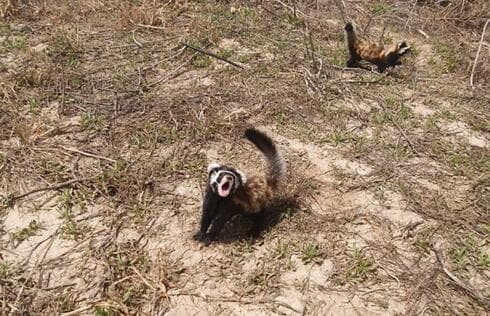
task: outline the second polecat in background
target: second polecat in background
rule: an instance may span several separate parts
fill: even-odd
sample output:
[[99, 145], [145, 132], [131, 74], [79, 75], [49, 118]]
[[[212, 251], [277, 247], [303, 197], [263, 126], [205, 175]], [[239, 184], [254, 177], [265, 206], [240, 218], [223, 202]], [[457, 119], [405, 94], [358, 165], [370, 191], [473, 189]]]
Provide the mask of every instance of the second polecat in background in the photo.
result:
[[370, 62], [376, 65], [380, 74], [388, 67], [393, 67], [401, 64], [400, 58], [405, 54], [410, 51], [410, 48], [405, 41], [385, 47], [382, 43], [378, 43], [371, 41], [358, 39], [352, 23], [348, 22], [344, 28], [349, 57], [347, 63], [347, 67], [359, 67], [359, 61], [364, 60]]
[[246, 130], [244, 136], [260, 150], [266, 161], [266, 172], [262, 175], [247, 176], [241, 171], [232, 167], [212, 162], [208, 167], [208, 183], [203, 203], [200, 227], [199, 231], [194, 235], [194, 239], [203, 242], [207, 245], [215, 239], [227, 221], [239, 213], [251, 216], [254, 221], [262, 220], [261, 214], [274, 200], [281, 180], [284, 176], [287, 168], [285, 161], [271, 138], [264, 133], [253, 128]]

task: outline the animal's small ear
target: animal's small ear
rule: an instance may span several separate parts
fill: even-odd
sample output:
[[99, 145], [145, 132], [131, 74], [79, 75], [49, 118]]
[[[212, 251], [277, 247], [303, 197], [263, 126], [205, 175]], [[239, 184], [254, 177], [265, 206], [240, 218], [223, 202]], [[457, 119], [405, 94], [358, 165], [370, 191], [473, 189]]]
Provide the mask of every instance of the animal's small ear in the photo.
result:
[[240, 176], [240, 180], [242, 184], [245, 184], [247, 182], [247, 178], [244, 172], [241, 171], [237, 169], [236, 171], [239, 176]]
[[211, 163], [210, 163], [207, 168], [207, 172], [208, 174], [214, 169], [216, 169], [220, 167], [221, 165], [215, 162]]

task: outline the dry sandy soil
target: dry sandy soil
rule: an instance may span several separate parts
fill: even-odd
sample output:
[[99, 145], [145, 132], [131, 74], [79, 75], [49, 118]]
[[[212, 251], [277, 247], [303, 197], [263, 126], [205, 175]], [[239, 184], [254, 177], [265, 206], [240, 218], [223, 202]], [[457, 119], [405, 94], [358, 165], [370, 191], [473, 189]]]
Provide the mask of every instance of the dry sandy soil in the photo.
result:
[[[481, 36], [490, 11], [488, 1], [333, 1], [172, 1], [128, 0], [46, 1], [0, 0], [0, 315], [483, 315], [490, 308], [490, 43], [490, 30]], [[191, 239], [198, 227], [206, 164], [218, 160], [255, 173], [262, 171], [260, 154], [241, 136], [248, 125], [267, 131], [277, 142], [289, 165], [289, 174], [268, 225], [258, 239], [247, 236], [247, 221], [238, 217], [228, 224], [218, 241], [205, 248]], [[390, 43], [405, 39], [413, 48], [401, 66], [381, 74], [364, 69], [345, 69], [346, 51], [343, 39], [344, 18], [355, 21], [360, 35]]]

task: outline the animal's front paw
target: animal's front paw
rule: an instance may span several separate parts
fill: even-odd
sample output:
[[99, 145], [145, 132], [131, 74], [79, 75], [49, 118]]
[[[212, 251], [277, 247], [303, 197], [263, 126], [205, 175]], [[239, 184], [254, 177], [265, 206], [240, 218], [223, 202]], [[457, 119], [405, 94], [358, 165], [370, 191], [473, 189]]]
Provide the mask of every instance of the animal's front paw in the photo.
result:
[[200, 231], [198, 231], [195, 235], [194, 233], [193, 239], [197, 241], [204, 241], [205, 237], [206, 239], [206, 234], [204, 232]]
[[211, 243], [212, 241], [212, 239], [208, 237], [206, 237], [203, 241], [204, 246], [208, 247]]

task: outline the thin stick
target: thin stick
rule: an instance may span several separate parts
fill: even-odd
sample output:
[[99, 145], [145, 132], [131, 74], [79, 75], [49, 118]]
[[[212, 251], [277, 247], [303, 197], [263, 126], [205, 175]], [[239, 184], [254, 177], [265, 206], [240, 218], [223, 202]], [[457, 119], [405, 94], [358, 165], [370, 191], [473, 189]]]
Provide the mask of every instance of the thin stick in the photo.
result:
[[383, 28], [381, 35], [379, 39], [379, 44], [383, 44], [383, 40], [386, 28], [386, 23], [385, 25], [384, 23]]
[[144, 47], [143, 46], [139, 41], [138, 42], [135, 35], [135, 31], [137, 30], [133, 30], [132, 33], [132, 38], [134, 43], [140, 48]]
[[65, 147], [66, 146], [61, 146], [64, 150], [77, 153], [82, 155], [85, 156], [98, 159], [109, 161], [109, 162], [116, 163], [116, 160], [102, 156], [97, 155], [82, 151], [75, 148]]
[[86, 311], [94, 307], [100, 300], [96, 300], [98, 301], [93, 302], [86, 306], [81, 307], [77, 309], [73, 310], [72, 311], [60, 314], [62, 316], [67, 316], [78, 315], [82, 312]]
[[483, 28], [483, 29], [480, 40], [479, 45], [475, 58], [472, 68], [471, 74], [470, 77], [470, 85], [473, 89], [474, 87], [474, 81], [473, 83], [474, 78], [474, 74], [479, 57], [485, 34], [486, 33], [486, 29], [490, 21], [490, 17], [486, 22]]
[[461, 288], [469, 294], [473, 298], [484, 305], [490, 306], [490, 299], [486, 298], [470, 286], [468, 285], [457, 277], [450, 271], [448, 270], [444, 264], [444, 262], [440, 253], [433, 245], [432, 248], [441, 267], [441, 268], [446, 275]]
[[92, 176], [94, 177], [80, 178], [74, 179], [50, 186], [38, 188], [22, 194], [13, 197], [13, 201], [18, 200], [35, 193], [52, 190], [57, 190], [75, 183], [83, 182], [95, 179], [100, 176]]
[[180, 65], [173, 69], [167, 77], [163, 77], [152, 83], [150, 83], [149, 82], [148, 87], [152, 87], [159, 84], [163, 83], [169, 80], [178, 76], [177, 72], [182, 68], [191, 62], [197, 54], [197, 51], [196, 53], [192, 55], [189, 59]]
[[186, 47], [194, 50], [201, 53], [215, 58], [225, 62], [236, 67], [243, 69], [245, 69], [244, 67], [223, 57], [217, 55], [213, 53], [202, 49], [191, 45], [187, 43], [183, 42], [181, 43]]
[[343, 22], [346, 23], [347, 21], [345, 15], [345, 2], [344, 4], [342, 0], [342, 4], [339, 0], [335, 0], [335, 3], [340, 12]]
[[[292, 11], [295, 15], [296, 17], [298, 13], [299, 13], [304, 16], [304, 13], [296, 8], [294, 7], [292, 7], [279, 0], [275, 0], [275, 2], [276, 2], [287, 8]], [[295, 6], [295, 1], [293, 3]]]
[[404, 138], [407, 142], [410, 147], [413, 151], [415, 153], [419, 156], [421, 157], [422, 155], [418, 152], [408, 136], [406, 134], [404, 131], [392, 117], [391, 113], [381, 104], [380, 104], [383, 110], [387, 115], [388, 113], [388, 118], [390, 121], [400, 133]]
[[160, 30], [164, 30], [167, 28], [163, 27], [156, 26], [150, 25], [148, 25], [136, 23], [135, 25], [139, 27], [147, 28], [152, 29]]

